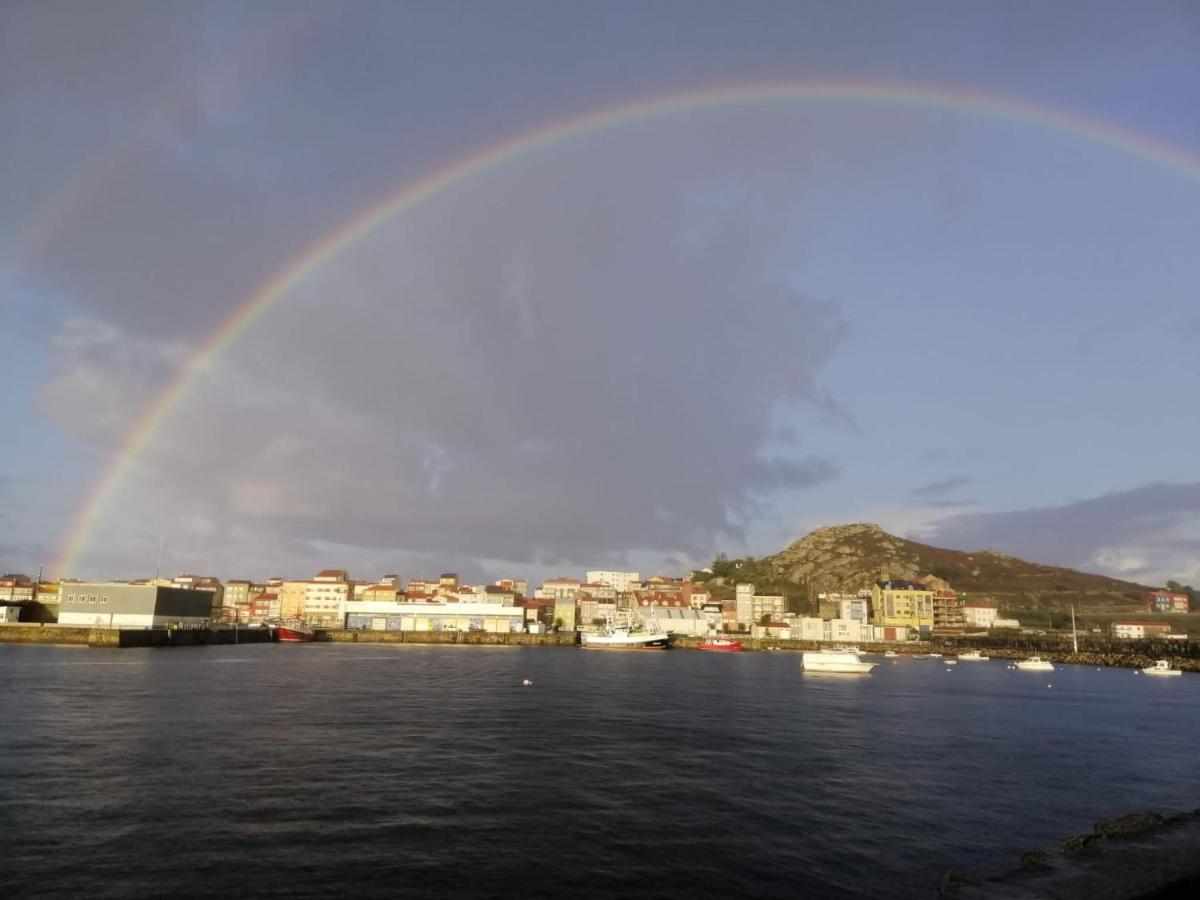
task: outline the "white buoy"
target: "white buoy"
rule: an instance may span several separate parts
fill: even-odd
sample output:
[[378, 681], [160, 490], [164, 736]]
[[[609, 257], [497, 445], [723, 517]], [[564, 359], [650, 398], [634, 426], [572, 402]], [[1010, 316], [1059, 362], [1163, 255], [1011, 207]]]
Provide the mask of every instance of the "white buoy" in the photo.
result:
[[1047, 686], [1048, 690], [1050, 688], [1052, 688], [1052, 684], [1049, 684], [1048, 682]]
[[529, 679], [524, 679], [522, 683], [522, 685], [526, 687], [534, 685], [533, 684], [533, 682]]

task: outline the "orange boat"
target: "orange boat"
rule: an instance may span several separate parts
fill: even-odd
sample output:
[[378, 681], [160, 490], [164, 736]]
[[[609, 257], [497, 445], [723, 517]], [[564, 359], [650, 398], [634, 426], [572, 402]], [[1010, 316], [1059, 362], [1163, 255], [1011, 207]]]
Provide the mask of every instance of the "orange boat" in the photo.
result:
[[725, 651], [740, 651], [742, 646], [740, 641], [735, 641], [722, 638], [713, 638], [713, 639], [699, 643], [697, 648], [702, 650]]

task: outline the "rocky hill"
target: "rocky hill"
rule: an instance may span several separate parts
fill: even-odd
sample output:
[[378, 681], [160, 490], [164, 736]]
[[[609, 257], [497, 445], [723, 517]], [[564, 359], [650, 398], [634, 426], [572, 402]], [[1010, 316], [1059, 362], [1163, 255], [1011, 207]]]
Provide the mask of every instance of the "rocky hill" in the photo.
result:
[[779, 553], [760, 560], [783, 582], [808, 585], [814, 591], [853, 592], [881, 578], [943, 581], [967, 596], [990, 597], [1003, 607], [1061, 609], [1070, 605], [1115, 607], [1131, 605], [1147, 586], [1055, 566], [1029, 562], [991, 550], [964, 552], [930, 546], [891, 535], [874, 524], [862, 523], [816, 529]]

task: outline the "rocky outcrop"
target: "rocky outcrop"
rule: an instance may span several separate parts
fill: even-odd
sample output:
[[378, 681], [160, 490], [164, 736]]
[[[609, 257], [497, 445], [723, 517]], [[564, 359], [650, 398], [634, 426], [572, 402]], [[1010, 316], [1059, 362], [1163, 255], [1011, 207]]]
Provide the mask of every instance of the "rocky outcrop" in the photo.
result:
[[873, 580], [881, 577], [907, 579], [917, 579], [922, 569], [920, 557], [904, 546], [906, 542], [894, 537], [872, 522], [816, 529], [768, 560], [782, 577], [790, 581], [814, 584], [819, 591], [853, 592], [870, 585]]
[[943, 896], [972, 900], [988, 900], [1056, 897], [1062, 900], [1082, 900], [1197, 896], [1189, 890], [1200, 883], [1200, 811], [1168, 817], [1155, 813], [1132, 814], [1097, 823], [1089, 834], [1069, 836], [1053, 849], [1026, 850], [1021, 856], [1019, 868], [990, 876], [977, 877], [953, 871], [947, 874], [943, 887]]

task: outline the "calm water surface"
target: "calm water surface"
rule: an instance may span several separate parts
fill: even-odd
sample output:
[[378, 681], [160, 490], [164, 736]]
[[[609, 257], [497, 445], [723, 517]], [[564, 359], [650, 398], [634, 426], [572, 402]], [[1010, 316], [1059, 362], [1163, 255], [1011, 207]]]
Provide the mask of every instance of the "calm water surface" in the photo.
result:
[[805, 675], [794, 654], [604, 653], [573, 649], [310, 645], [120, 650], [0, 646], [0, 896], [602, 896], [931, 896], [948, 866], [985, 868], [1010, 864], [1018, 852], [1088, 828], [1096, 818], [1144, 809], [1179, 810], [1200, 806], [1194, 751], [1200, 744], [1200, 675], [1160, 681], [1121, 670], [1064, 667], [1053, 673], [1014, 672], [1001, 661], [947, 667], [935, 661], [885, 662], [869, 677]]

